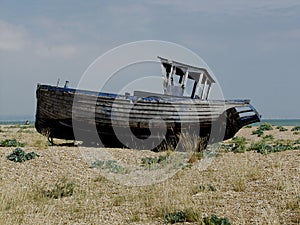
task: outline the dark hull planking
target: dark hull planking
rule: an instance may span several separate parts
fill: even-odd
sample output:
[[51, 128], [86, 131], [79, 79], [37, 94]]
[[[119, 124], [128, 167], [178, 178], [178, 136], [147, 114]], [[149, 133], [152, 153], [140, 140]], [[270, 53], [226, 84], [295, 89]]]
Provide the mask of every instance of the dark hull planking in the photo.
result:
[[[202, 101], [195, 99], [166, 96], [161, 95], [149, 97], [126, 96], [56, 87], [45, 85], [38, 85], [36, 93], [37, 99], [36, 121], [35, 124], [37, 131], [51, 138], [82, 141], [85, 143], [101, 143], [106, 147], [128, 147], [142, 149], [153, 149], [157, 147], [157, 143], [163, 138], [164, 140], [159, 147], [171, 145], [176, 146], [180, 133], [184, 132], [206, 138], [211, 143], [222, 141], [233, 137], [240, 128], [248, 124], [260, 121], [259, 115], [247, 100], [225, 101]], [[214, 137], [209, 137], [210, 133], [215, 133]], [[138, 140], [150, 140], [144, 142]]]

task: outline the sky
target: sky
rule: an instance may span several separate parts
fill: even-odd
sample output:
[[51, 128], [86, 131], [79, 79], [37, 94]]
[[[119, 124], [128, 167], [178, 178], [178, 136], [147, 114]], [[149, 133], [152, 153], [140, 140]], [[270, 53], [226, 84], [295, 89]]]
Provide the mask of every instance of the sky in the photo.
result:
[[300, 2], [296, 0], [227, 0], [223, 1], [213, 0], [209, 1], [195, 0], [186, 1], [172, 0], [165, 0], [141, 1], [135, 0], [123, 1], [119, 0], [113, 1], [89, 0], [85, 1], [73, 0], [60, 1], [56, 0], [42, 1], [26, 0], [21, 2], [14, 0], [0, 0], [0, 120], [19, 118], [25, 118], [34, 119], [36, 107], [35, 91], [37, 83], [56, 84], [59, 77], [62, 82], [69, 80], [71, 86], [75, 87], [90, 64], [101, 55], [113, 48], [133, 41], [150, 40], [159, 40], [176, 43], [191, 50], [203, 58], [215, 75], [226, 99], [244, 98], [249, 99], [264, 119], [278, 118], [300, 118], [299, 92], [300, 76]]

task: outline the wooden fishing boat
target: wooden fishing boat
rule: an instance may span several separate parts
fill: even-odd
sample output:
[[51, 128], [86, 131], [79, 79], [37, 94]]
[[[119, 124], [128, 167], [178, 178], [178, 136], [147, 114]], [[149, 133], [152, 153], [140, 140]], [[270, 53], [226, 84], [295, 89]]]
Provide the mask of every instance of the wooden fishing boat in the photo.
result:
[[132, 94], [126, 93], [124, 95], [91, 91], [62, 87], [38, 84], [36, 92], [37, 105], [35, 126], [38, 132], [48, 136], [51, 141], [55, 138], [61, 139], [82, 141], [86, 143], [102, 144], [106, 147], [127, 147], [141, 149], [159, 149], [170, 144], [176, 146], [182, 133], [186, 133], [207, 139], [206, 144], [222, 141], [233, 137], [239, 129], [246, 125], [260, 121], [260, 116], [248, 100], [213, 100], [209, 99], [211, 88], [215, 81], [206, 69], [159, 57], [162, 66], [164, 94], [136, 91]]

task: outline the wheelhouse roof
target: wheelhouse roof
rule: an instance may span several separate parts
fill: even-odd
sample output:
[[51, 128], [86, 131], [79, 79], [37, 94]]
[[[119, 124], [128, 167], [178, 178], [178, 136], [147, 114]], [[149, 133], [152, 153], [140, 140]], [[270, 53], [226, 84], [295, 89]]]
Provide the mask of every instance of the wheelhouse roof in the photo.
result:
[[211, 83], [215, 83], [215, 81], [209, 73], [205, 68], [199, 67], [194, 66], [183, 63], [177, 61], [171, 60], [158, 56], [158, 57], [161, 61], [162, 65], [165, 67], [166, 71], [170, 72], [171, 71], [171, 67], [174, 66], [176, 70], [176, 74], [181, 76], [185, 75], [186, 71], [188, 70], [189, 73], [188, 76], [190, 78], [197, 81], [198, 83], [201, 74], [203, 73], [210, 82]]

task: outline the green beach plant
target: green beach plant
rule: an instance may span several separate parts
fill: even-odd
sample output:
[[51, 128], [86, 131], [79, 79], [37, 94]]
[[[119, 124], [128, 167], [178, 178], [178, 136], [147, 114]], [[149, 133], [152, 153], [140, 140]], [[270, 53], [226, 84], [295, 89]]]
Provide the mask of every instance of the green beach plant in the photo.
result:
[[272, 149], [272, 146], [268, 144], [267, 144], [265, 140], [262, 140], [262, 141], [251, 143], [250, 148], [249, 146], [249, 150], [254, 150], [258, 152], [258, 153], [265, 154], [269, 153]]
[[211, 184], [208, 184], [208, 190], [213, 192], [217, 191], [217, 188]]
[[291, 131], [300, 131], [300, 126], [296, 126], [292, 128]]
[[265, 124], [261, 124], [256, 130], [252, 131], [253, 136], [254, 135], [258, 135], [256, 136], [261, 137], [264, 133], [264, 131], [274, 130], [273, 129], [272, 125], [268, 123], [263, 123]]
[[192, 192], [191, 192], [193, 195], [201, 192], [204, 192], [205, 190], [213, 192], [217, 191], [217, 188], [211, 184], [206, 185], [200, 184], [202, 185], [197, 185], [192, 188]]
[[221, 144], [221, 148], [222, 148], [227, 152], [231, 151], [235, 153], [244, 153], [247, 149], [246, 147], [247, 143], [246, 139], [243, 137], [242, 137], [236, 136], [238, 137], [233, 137], [229, 143], [227, 144], [223, 143]]
[[240, 137], [236, 136], [238, 137], [233, 137], [232, 140], [233, 146], [232, 151], [235, 153], [244, 153], [246, 150], [246, 146], [247, 142], [245, 138], [244, 137]]
[[16, 162], [22, 162], [33, 159], [36, 157], [39, 157], [39, 155], [33, 152], [27, 153], [23, 150], [21, 148], [17, 148], [12, 152], [14, 153], [9, 154], [7, 157], [8, 160]]
[[230, 152], [232, 149], [234, 145], [233, 143], [221, 143], [221, 146], [219, 146], [227, 152]]
[[0, 141], [0, 147], [23, 147], [26, 145], [23, 143], [18, 142], [16, 139], [7, 139], [3, 141]]
[[166, 213], [164, 217], [164, 220], [165, 224], [171, 223], [172, 224], [182, 222], [200, 222], [201, 220], [201, 216], [199, 212], [191, 208], [186, 208], [188, 209], [180, 210], [170, 213]]
[[272, 124], [268, 123], [263, 123], [265, 124], [261, 124], [258, 128], [260, 130], [265, 131], [269, 130], [273, 130]]
[[166, 161], [169, 157], [169, 155], [167, 154], [165, 155], [161, 155], [157, 157], [146, 157], [141, 159], [143, 167], [144, 166], [150, 167], [156, 164], [162, 163]]
[[265, 133], [263, 131], [258, 128], [257, 129], [257, 130], [252, 131], [252, 135], [258, 135], [256, 136], [260, 137]]
[[272, 146], [272, 151], [270, 152], [278, 152], [290, 150], [294, 150], [294, 146], [289, 144], [282, 144], [278, 143], [280, 144], [274, 144], [276, 145]]
[[295, 150], [300, 149], [300, 146], [299, 146], [297, 141], [287, 140], [278, 140], [273, 143], [270, 143], [270, 144], [264, 139], [258, 142], [255, 142], [250, 145], [249, 150], [254, 150], [262, 154], [267, 154], [272, 153], [285, 151], [290, 150]]
[[265, 135], [264, 137], [263, 135], [263, 140], [267, 141], [271, 141], [274, 140], [274, 136], [272, 135]]
[[182, 211], [176, 211], [174, 212], [165, 214], [164, 218], [165, 224], [171, 223], [172, 224], [180, 222], [187, 222], [186, 220], [186, 216], [184, 212]]
[[277, 126], [276, 129], [277, 129], [281, 132], [289, 131], [288, 130], [288, 129], [282, 126]]
[[220, 219], [217, 215], [213, 214], [213, 215], [203, 218], [203, 224], [206, 225], [231, 225], [231, 223], [227, 217], [221, 218]]
[[300, 144], [300, 138], [296, 140], [295, 140], [294, 144]]
[[117, 161], [113, 160], [96, 160], [96, 161], [92, 163], [91, 167], [94, 168], [104, 169], [111, 171], [109, 172], [118, 173], [126, 173], [127, 171], [127, 169], [126, 168], [121, 166], [117, 164]]

